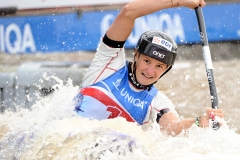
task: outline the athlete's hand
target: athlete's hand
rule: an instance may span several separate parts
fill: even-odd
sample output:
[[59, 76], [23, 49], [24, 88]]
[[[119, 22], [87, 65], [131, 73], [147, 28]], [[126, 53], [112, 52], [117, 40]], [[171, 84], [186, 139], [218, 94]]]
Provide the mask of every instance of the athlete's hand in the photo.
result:
[[182, 5], [189, 8], [193, 9], [199, 6], [203, 7], [207, 4], [203, 1], [205, 0], [183, 0], [183, 4]]
[[199, 119], [199, 126], [204, 128], [205, 127], [209, 127], [209, 122], [213, 121], [211, 120], [216, 120], [221, 126], [223, 123], [223, 119], [222, 119], [224, 116], [224, 114], [222, 110], [220, 109], [218, 109], [206, 108], [206, 111], [204, 115], [200, 117], [202, 118]]

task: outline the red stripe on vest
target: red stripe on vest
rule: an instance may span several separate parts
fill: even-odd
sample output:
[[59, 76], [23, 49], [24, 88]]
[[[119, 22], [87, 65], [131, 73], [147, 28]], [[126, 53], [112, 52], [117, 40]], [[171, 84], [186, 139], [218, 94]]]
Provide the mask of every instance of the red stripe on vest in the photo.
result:
[[83, 95], [87, 95], [92, 97], [96, 99], [101, 102], [108, 107], [107, 110], [107, 111], [111, 112], [111, 115], [107, 118], [114, 118], [120, 116], [126, 118], [127, 121], [131, 122], [135, 122], [131, 115], [130, 115], [120, 106], [108, 96], [103, 92], [95, 88], [85, 88], [81, 90], [81, 92]]
[[111, 112], [111, 115], [107, 118], [114, 118], [119, 116], [124, 117], [127, 121], [131, 122], [135, 122], [135, 120], [120, 106], [108, 96], [103, 92], [97, 89], [93, 88], [85, 88], [81, 90], [81, 93], [84, 95], [90, 96], [96, 99], [108, 107], [107, 110], [107, 111]]

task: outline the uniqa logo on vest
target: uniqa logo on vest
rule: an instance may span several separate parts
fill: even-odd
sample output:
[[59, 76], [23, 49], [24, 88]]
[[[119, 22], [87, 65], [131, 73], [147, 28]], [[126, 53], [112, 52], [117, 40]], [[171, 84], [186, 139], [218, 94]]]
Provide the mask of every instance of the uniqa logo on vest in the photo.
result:
[[128, 102], [129, 103], [133, 104], [134, 106], [139, 107], [142, 109], [143, 109], [144, 105], [144, 104], [148, 103], [145, 101], [141, 101], [141, 100], [130, 95], [127, 91], [127, 89], [126, 91], [124, 87], [121, 91], [121, 96], [125, 98]]

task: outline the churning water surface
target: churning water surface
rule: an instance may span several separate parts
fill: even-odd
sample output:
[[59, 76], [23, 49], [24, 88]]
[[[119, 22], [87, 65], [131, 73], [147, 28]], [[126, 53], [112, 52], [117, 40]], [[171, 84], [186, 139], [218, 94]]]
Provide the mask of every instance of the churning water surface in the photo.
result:
[[[216, 159], [223, 160], [227, 159], [236, 160], [240, 159], [240, 136], [238, 131], [239, 127], [239, 114], [240, 74], [236, 68], [240, 67], [239, 61], [220, 61], [214, 63], [214, 73], [219, 99], [219, 107], [224, 110], [226, 124], [216, 131], [209, 128], [199, 128], [194, 125], [186, 132], [182, 133], [175, 137], [169, 136], [159, 130], [159, 126], [154, 123], [144, 130], [139, 126], [134, 123], [127, 122], [122, 118], [110, 119], [101, 121], [85, 119], [78, 116], [74, 111], [74, 105], [72, 100], [79, 90], [79, 86], [72, 86], [71, 80], [64, 82], [57, 78], [54, 79], [59, 82], [57, 86], [58, 90], [44, 98], [36, 102], [31, 111], [24, 109], [20, 109], [16, 112], [6, 112], [0, 116], [0, 159], [19, 159], [23, 160], [36, 159], [94, 159], [127, 159], [140, 160], [144, 159], [154, 160], [158, 159], [165, 160], [172, 160], [201, 159], [208, 160]], [[206, 107], [211, 107], [208, 85], [204, 65], [202, 61], [194, 61], [190, 62], [178, 62], [174, 68], [155, 85], [166, 94], [174, 103], [181, 118], [196, 117], [202, 114]]]

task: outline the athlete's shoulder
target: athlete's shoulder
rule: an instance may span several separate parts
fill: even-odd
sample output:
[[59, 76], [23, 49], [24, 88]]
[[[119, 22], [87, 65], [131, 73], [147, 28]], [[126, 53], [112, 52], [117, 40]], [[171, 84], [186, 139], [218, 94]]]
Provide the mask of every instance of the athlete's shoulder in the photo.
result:
[[161, 108], [169, 108], [171, 111], [173, 108], [173, 111], [175, 107], [171, 100], [161, 91], [158, 91], [154, 98], [153, 97], [152, 105], [155, 107], [160, 109]]
[[154, 86], [153, 85], [149, 91], [150, 94], [156, 95], [157, 94], [159, 90]]
[[159, 90], [155, 87], [155, 88], [157, 91], [156, 97], [158, 97], [160, 99], [165, 99], [169, 100], [169, 99], [163, 92]]

